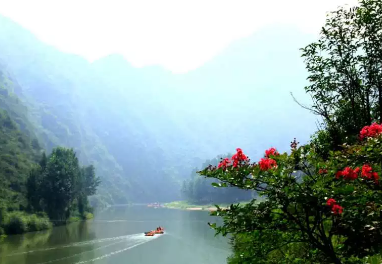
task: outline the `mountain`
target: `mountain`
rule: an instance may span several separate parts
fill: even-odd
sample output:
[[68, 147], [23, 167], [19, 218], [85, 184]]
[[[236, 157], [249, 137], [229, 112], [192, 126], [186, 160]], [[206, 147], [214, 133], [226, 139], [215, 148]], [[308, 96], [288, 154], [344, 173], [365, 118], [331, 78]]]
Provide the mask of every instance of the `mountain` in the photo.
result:
[[295, 136], [301, 142], [306, 142], [309, 136], [315, 129], [315, 117], [295, 103], [289, 93], [293, 92], [299, 99], [309, 103], [304, 91], [306, 73], [299, 49], [313, 40], [311, 36], [306, 35], [291, 27], [270, 27], [258, 32], [249, 38], [238, 41], [200, 68], [185, 74], [176, 75], [157, 66], [134, 68], [121, 55], [113, 54], [91, 63], [76, 55], [64, 53], [40, 41], [28, 31], [9, 19], [0, 16], [0, 57], [19, 84], [14, 92], [28, 109], [28, 119], [34, 132], [44, 148], [49, 150], [58, 145], [75, 148], [82, 163], [95, 165], [102, 182], [98, 198], [110, 203], [123, 203], [127, 201], [170, 201], [180, 198], [180, 184], [190, 173], [194, 167], [199, 167], [204, 160], [212, 158], [221, 153], [233, 152], [239, 146], [253, 159], [259, 159], [266, 148], [273, 146], [285, 151], [289, 149], [289, 143]]
[[26, 208], [27, 203], [25, 197], [25, 182], [30, 170], [35, 162], [40, 160], [41, 148], [26, 115], [26, 109], [14, 93], [14, 91], [18, 91], [20, 88], [2, 65], [0, 65], [0, 155], [0, 204], [16, 209], [22, 208]]

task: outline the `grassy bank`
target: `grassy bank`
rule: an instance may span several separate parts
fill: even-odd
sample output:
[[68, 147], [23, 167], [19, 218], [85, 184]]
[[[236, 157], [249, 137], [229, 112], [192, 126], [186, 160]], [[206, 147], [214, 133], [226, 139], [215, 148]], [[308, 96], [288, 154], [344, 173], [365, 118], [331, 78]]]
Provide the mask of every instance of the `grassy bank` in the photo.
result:
[[67, 224], [70, 223], [81, 221], [86, 220], [84, 221], [94, 218], [94, 215], [91, 213], [88, 212], [86, 213], [82, 216], [74, 216], [70, 217], [67, 221]]
[[[189, 202], [185, 201], [173, 201], [175, 202], [166, 203], [165, 202], [164, 207], [172, 209], [191, 210], [205, 210], [207, 211], [216, 210], [215, 204], [193, 204]], [[219, 207], [224, 208], [228, 208], [231, 204], [217, 204]], [[242, 205], [249, 203], [248, 201], [244, 202], [238, 202]], [[236, 204], [238, 203], [233, 203]]]
[[[15, 211], [6, 214], [3, 219], [0, 226], [0, 238], [3, 238], [7, 235], [21, 234], [25, 233], [30, 232], [40, 231], [52, 228], [54, 225], [50, 220], [46, 214], [42, 213], [32, 214], [28, 214], [24, 212], [19, 211]], [[94, 217], [92, 213], [86, 213], [82, 216], [73, 216], [66, 220], [65, 224], [92, 219]]]
[[39, 231], [51, 228], [53, 226], [49, 219], [46, 215], [41, 213], [35, 214], [28, 214], [24, 212], [15, 211], [6, 214], [1, 224], [0, 231], [0, 235], [9, 234], [20, 234], [24, 233], [29, 232]]

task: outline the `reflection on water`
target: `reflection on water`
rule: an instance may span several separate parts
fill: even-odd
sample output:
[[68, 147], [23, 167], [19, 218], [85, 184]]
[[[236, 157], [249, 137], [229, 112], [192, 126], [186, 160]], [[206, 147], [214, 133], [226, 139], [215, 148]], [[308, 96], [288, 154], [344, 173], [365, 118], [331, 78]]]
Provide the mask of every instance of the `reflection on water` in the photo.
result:
[[[200, 264], [207, 263], [224, 263], [230, 251], [227, 239], [220, 236], [214, 237], [214, 231], [209, 228], [206, 222], [215, 222], [220, 219], [210, 217], [207, 212], [199, 211], [186, 211], [166, 209], [155, 209], [142, 206], [128, 206], [124, 207], [113, 207], [96, 214], [95, 220], [80, 222], [58, 227], [45, 231], [7, 237], [0, 245], [0, 263], [34, 264], [63, 263], [91, 263], [157, 263], [161, 264], [182, 263], [196, 263]], [[164, 235], [157, 235], [153, 237], [144, 237], [143, 232], [156, 228], [158, 226], [164, 226], [166, 231]]]

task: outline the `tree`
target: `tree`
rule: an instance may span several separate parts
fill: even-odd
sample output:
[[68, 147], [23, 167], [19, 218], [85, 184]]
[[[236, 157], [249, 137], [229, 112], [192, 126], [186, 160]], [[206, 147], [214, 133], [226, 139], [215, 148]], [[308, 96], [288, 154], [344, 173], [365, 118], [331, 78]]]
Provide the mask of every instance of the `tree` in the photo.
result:
[[[382, 48], [380, 44], [382, 40], [382, 2], [375, 0], [361, 0], [358, 7], [347, 9], [341, 7], [336, 11], [329, 13], [325, 25], [322, 29], [319, 40], [302, 49], [306, 65], [309, 74], [308, 79], [312, 83], [305, 88], [306, 92], [312, 96], [313, 106], [309, 109], [323, 118], [323, 127], [329, 134], [330, 149], [339, 149], [344, 142], [353, 143], [357, 140], [356, 134], [364, 126], [369, 125], [374, 121], [382, 122], [382, 69], [381, 64]], [[317, 135], [316, 139], [321, 137]]]
[[227, 210], [219, 208], [213, 215], [223, 216], [224, 225], [217, 227], [215, 223], [210, 225], [224, 235], [233, 234], [234, 244], [240, 250], [232, 262], [271, 263], [273, 258], [278, 254], [291, 262], [298, 258], [304, 263], [308, 262], [331, 263], [342, 263], [358, 260], [366, 256], [378, 254], [382, 245], [382, 221], [380, 216], [382, 211], [382, 189], [379, 184], [380, 166], [382, 159], [379, 154], [382, 150], [382, 126], [373, 124], [373, 127], [365, 127], [363, 131], [377, 129], [378, 133], [360, 133], [372, 138], [361, 143], [348, 146], [343, 150], [331, 152], [328, 160], [322, 160], [309, 144], [297, 148], [294, 143], [290, 154], [280, 154], [273, 148], [266, 151], [265, 156], [257, 163], [250, 164], [240, 148], [230, 162], [222, 163], [219, 168], [210, 166], [198, 173], [204, 176], [218, 179], [222, 182], [221, 187], [236, 186], [242, 189], [256, 190], [260, 196], [265, 196], [267, 200], [259, 202], [255, 200], [245, 206], [233, 205]]
[[100, 183], [99, 177], [96, 177], [94, 165], [80, 168], [78, 160], [73, 149], [68, 149], [57, 146], [48, 157], [44, 153], [41, 158], [39, 163], [31, 170], [27, 182], [27, 196], [29, 204], [29, 210], [33, 212], [40, 211], [46, 211], [51, 219], [60, 222], [64, 222], [73, 214], [81, 217], [85, 217], [85, 212], [92, 212], [92, 208], [89, 206], [88, 197], [95, 194]]
[[73, 149], [67, 149], [60, 147], [56, 147], [52, 152], [47, 162], [41, 186], [42, 186], [42, 195], [46, 210], [50, 218], [55, 220], [62, 221], [66, 220], [69, 216], [70, 211], [70, 206], [74, 200], [77, 198], [80, 191], [79, 187], [80, 175], [80, 170], [78, 160]]
[[28, 202], [29, 211], [41, 211], [42, 209], [40, 204], [41, 198], [42, 200], [41, 189], [41, 183], [43, 170], [38, 165], [31, 170], [28, 178], [26, 184], [27, 193], [26, 195]]
[[95, 195], [97, 188], [101, 182], [99, 177], [96, 177], [94, 165], [90, 165], [81, 169], [81, 191], [87, 196]]
[[99, 177], [96, 177], [95, 173], [95, 169], [93, 165], [89, 165], [91, 166], [81, 168], [81, 172], [80, 187], [79, 193], [77, 198], [78, 202], [78, 208], [80, 215], [84, 215], [85, 211], [90, 209], [87, 197], [95, 194], [98, 186], [99, 186], [100, 182], [100, 181]]

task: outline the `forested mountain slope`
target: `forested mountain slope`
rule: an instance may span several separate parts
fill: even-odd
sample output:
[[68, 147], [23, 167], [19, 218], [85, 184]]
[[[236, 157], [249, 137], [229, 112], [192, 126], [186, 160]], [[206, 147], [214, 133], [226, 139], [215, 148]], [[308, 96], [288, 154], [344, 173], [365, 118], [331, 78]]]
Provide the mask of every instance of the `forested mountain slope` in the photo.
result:
[[302, 60], [298, 57], [299, 49], [311, 39], [292, 28], [272, 28], [259, 32], [253, 36], [235, 43], [221, 54], [200, 68], [186, 74], [176, 75], [159, 67], [133, 68], [121, 55], [111, 55], [91, 63], [78, 56], [64, 53], [41, 42], [27, 30], [7, 18], [0, 16], [0, 57], [19, 84], [15, 92], [29, 109], [28, 117], [40, 142], [48, 151], [58, 145], [75, 148], [83, 164], [94, 164], [102, 181], [99, 192], [102, 199], [110, 203], [122, 203], [128, 201], [167, 201], [179, 199], [181, 182], [188, 177], [193, 168], [198, 167], [207, 159], [213, 158], [216, 153], [226, 153], [242, 146], [252, 146], [245, 152], [257, 159], [266, 147], [275, 146], [282, 150], [286, 150], [294, 136], [302, 143], [315, 128], [313, 116], [293, 102], [289, 92], [303, 96], [304, 78], [305, 74]]
[[33, 164], [40, 159], [41, 149], [35, 136], [31, 125], [28, 121], [25, 108], [13, 92], [19, 88], [9, 77], [5, 69], [1, 67], [0, 70], [0, 157], [0, 204], [4, 207], [9, 207], [17, 209], [22, 208], [26, 208], [25, 189], [25, 182]]

